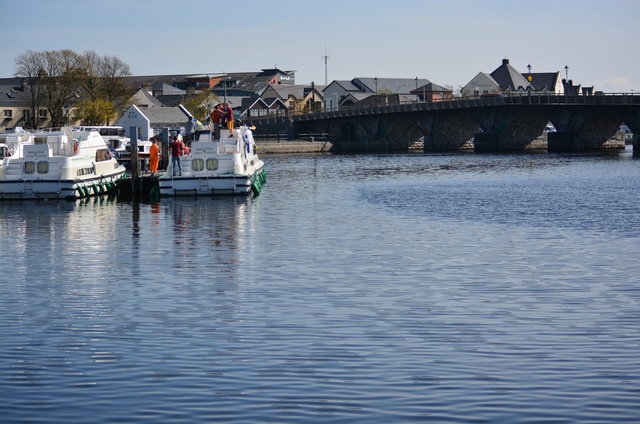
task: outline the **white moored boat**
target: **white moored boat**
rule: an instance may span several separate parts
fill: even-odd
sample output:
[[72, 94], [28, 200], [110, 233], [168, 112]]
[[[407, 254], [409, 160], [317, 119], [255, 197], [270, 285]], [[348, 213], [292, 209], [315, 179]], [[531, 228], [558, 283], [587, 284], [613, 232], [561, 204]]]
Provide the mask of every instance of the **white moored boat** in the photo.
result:
[[229, 130], [222, 130], [220, 140], [212, 140], [211, 131], [204, 131], [197, 134], [196, 139], [192, 141], [190, 153], [181, 157], [182, 175], [174, 175], [171, 162], [166, 173], [159, 177], [159, 188], [161, 196], [198, 196], [241, 195], [258, 194], [266, 180], [266, 173], [263, 162], [256, 153], [252, 132], [247, 126], [242, 126], [231, 134]]
[[115, 181], [124, 176], [125, 168], [113, 158], [102, 136], [96, 131], [80, 131], [65, 127], [57, 131], [41, 132], [33, 134], [25, 141], [20, 142], [12, 154], [3, 158], [0, 167], [0, 199], [73, 199], [106, 193], [115, 187]]

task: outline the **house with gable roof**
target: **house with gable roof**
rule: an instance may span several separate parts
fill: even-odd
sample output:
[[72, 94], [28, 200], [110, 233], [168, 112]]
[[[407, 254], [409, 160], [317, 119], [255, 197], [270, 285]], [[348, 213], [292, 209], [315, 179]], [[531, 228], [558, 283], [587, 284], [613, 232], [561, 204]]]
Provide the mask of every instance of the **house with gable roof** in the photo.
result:
[[523, 73], [522, 76], [529, 81], [532, 87], [533, 91], [537, 92], [555, 94], [564, 94], [564, 86], [559, 72], [550, 72], [548, 73]]
[[356, 94], [364, 94], [368, 95], [379, 94], [395, 94], [411, 96], [411, 91], [416, 88], [430, 83], [429, 79], [405, 78], [394, 78], [358, 77], [349, 81], [341, 80], [336, 80], [323, 89], [323, 94], [325, 101], [325, 110], [337, 110], [345, 99], [350, 105], [353, 98], [363, 97], [360, 101], [367, 98]]
[[525, 92], [528, 90], [533, 90], [533, 87], [527, 79], [509, 63], [509, 59], [506, 58], [502, 60], [502, 64], [492, 72], [488, 74], [481, 72], [476, 75], [473, 79], [462, 88], [461, 92], [463, 97], [480, 96], [487, 96], [503, 94], [508, 94], [514, 92]]
[[143, 108], [133, 105], [119, 118], [116, 125], [124, 127], [125, 136], [130, 137], [129, 131], [131, 127], [137, 127], [137, 135], [139, 140], [148, 140], [152, 137], [161, 133], [163, 128], [168, 128], [174, 130], [184, 128], [189, 120], [179, 107], [151, 107]]
[[244, 97], [254, 97], [258, 96], [270, 85], [290, 85], [295, 84], [295, 71], [284, 71], [277, 68], [263, 69], [259, 72], [247, 72], [231, 73], [225, 74], [216, 86], [212, 87], [212, 91], [219, 97], [229, 96]]
[[461, 92], [462, 97], [476, 97], [498, 95], [501, 93], [501, 89], [499, 85], [490, 74], [483, 72], [479, 72], [476, 76], [469, 81], [466, 85], [462, 87]]
[[[18, 126], [30, 126], [31, 103], [29, 92], [25, 84], [24, 78], [2, 78], [0, 81], [0, 132]], [[50, 121], [46, 108], [41, 107], [39, 112], [39, 125], [43, 126], [47, 125]]]
[[161, 107], [164, 105], [144, 88], [140, 88], [130, 99], [131, 104], [137, 105], [139, 107]]
[[451, 100], [453, 96], [452, 90], [431, 82], [415, 89], [410, 92], [411, 94], [416, 96], [421, 101], [435, 102], [440, 101]]
[[364, 90], [360, 87], [356, 86], [352, 81], [342, 80], [334, 80], [322, 90], [324, 102], [325, 110], [330, 111], [339, 109], [339, 105], [345, 98], [351, 94], [363, 94], [370, 95], [375, 93], [371, 90]]
[[272, 116], [283, 116], [288, 113], [288, 109], [284, 102], [280, 98], [270, 99], [268, 101], [261, 98], [244, 98], [242, 104], [242, 110], [239, 117], [242, 120], [261, 117]]
[[[280, 99], [286, 106], [290, 113], [301, 113], [314, 110], [319, 111], [323, 102], [322, 91], [323, 86], [301, 85], [291, 85], [270, 85], [264, 90], [260, 96], [266, 103], [270, 103], [274, 99]], [[315, 101], [315, 108], [311, 105]]]

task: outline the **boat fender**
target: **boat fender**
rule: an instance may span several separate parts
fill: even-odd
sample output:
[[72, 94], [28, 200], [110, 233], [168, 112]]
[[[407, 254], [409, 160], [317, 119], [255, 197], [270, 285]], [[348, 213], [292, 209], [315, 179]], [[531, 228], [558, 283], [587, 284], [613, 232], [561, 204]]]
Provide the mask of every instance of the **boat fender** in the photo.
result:
[[74, 154], [77, 154], [78, 152], [78, 146], [79, 148], [78, 141], [76, 140], [74, 140], [73, 148]]

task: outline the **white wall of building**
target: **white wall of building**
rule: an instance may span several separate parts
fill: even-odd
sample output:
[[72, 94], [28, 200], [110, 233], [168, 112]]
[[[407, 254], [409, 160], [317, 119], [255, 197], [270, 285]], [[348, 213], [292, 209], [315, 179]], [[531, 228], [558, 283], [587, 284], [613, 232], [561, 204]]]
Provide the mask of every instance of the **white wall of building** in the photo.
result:
[[477, 93], [478, 96], [482, 96], [484, 94], [500, 94], [500, 88], [493, 78], [486, 73], [480, 72], [460, 90], [463, 97], [473, 97]]
[[130, 127], [136, 127], [138, 130], [138, 140], [149, 140], [153, 135], [150, 125], [150, 121], [137, 106], [133, 105], [122, 115], [122, 117], [118, 120], [116, 125], [124, 127], [125, 136], [130, 137]]

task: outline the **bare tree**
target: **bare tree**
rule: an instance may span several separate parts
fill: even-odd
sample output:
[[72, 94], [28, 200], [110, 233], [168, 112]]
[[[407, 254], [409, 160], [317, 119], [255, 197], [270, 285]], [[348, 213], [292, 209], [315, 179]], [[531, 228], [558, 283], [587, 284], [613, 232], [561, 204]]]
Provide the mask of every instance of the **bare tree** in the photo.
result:
[[70, 50], [66, 49], [57, 51], [47, 51], [43, 52], [44, 58], [44, 68], [43, 76], [41, 80], [43, 87], [48, 110], [51, 115], [52, 126], [60, 126], [67, 123], [69, 111], [79, 101], [81, 91], [77, 81], [82, 79], [84, 72], [82, 68], [82, 61], [80, 55]]
[[30, 91], [30, 112], [28, 125], [36, 129], [38, 125], [38, 112], [43, 99], [41, 87], [39, 83], [44, 65], [43, 53], [39, 52], [35, 52], [31, 50], [27, 51], [15, 59], [15, 69], [14, 76], [25, 78]]
[[100, 61], [97, 73], [100, 80], [100, 89], [102, 98], [110, 103], [112, 108], [113, 112], [121, 112], [128, 107], [128, 100], [134, 93], [134, 89], [126, 81], [125, 77], [131, 75], [129, 66], [116, 56], [104, 56]]
[[94, 51], [92, 50], [88, 50], [83, 53], [81, 57], [82, 69], [84, 72], [83, 78], [81, 79], [80, 83], [86, 95], [91, 101], [95, 101], [100, 95], [100, 80], [98, 74], [103, 58]]
[[127, 107], [128, 100], [134, 91], [126, 82], [125, 77], [130, 75], [129, 66], [115, 56], [101, 56], [94, 51], [86, 51], [81, 55], [69, 50], [34, 52], [29, 50], [15, 60], [16, 66], [15, 75], [26, 78], [31, 90], [31, 125], [37, 129], [39, 116], [38, 111], [45, 104], [51, 116], [52, 126], [59, 126], [67, 124], [70, 110], [74, 107], [79, 107], [80, 115], [92, 121], [101, 120], [108, 124], [117, 112], [122, 111]]

